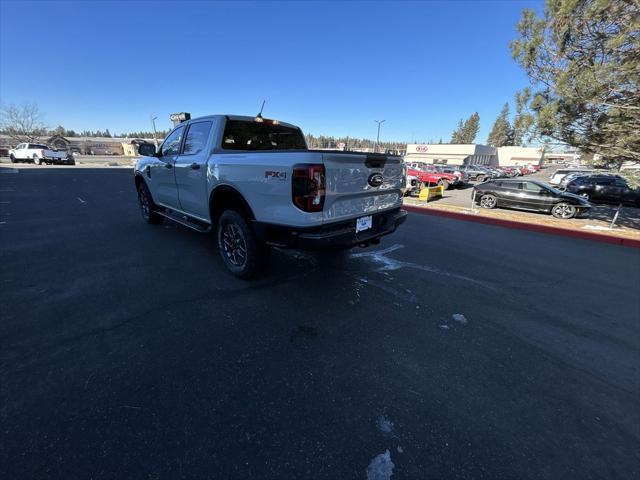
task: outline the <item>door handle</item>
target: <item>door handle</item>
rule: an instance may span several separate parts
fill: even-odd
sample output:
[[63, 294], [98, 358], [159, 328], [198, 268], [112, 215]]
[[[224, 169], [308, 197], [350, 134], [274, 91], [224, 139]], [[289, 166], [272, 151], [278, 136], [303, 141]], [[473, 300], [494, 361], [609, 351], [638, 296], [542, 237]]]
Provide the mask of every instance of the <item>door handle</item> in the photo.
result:
[[196, 170], [200, 169], [200, 164], [193, 162], [190, 166], [191, 169]]

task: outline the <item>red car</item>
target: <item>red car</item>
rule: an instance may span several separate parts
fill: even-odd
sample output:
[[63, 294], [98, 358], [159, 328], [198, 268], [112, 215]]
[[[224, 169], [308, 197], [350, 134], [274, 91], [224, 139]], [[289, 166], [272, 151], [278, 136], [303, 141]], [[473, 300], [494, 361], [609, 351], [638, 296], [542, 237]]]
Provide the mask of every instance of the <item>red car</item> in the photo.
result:
[[458, 179], [454, 174], [442, 173], [430, 169], [428, 165], [423, 165], [409, 164], [407, 167], [407, 175], [414, 176], [422, 183], [421, 188], [428, 185], [442, 185], [446, 191], [452, 184], [457, 183]]

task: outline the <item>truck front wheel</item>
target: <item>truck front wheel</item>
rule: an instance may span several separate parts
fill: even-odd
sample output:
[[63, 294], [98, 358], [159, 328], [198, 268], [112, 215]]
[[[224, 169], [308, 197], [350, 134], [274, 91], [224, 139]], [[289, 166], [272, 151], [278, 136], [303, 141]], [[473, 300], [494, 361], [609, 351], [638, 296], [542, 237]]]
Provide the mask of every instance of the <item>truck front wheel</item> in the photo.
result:
[[139, 203], [141, 211], [141, 214], [145, 222], [152, 224], [161, 224], [165, 218], [155, 212], [156, 207], [154, 203], [150, 192], [143, 180], [137, 187]]
[[42, 165], [43, 162], [41, 160], [36, 154], [35, 156], [34, 154], [33, 159], [34, 164], [38, 165]]
[[13, 154], [10, 154], [10, 159], [11, 163], [16, 163], [17, 161], [17, 160]]
[[260, 243], [245, 219], [240, 213], [234, 210], [225, 210], [220, 217], [217, 228], [217, 238], [219, 250], [224, 263], [230, 272], [241, 278], [247, 279], [256, 275], [263, 266], [268, 256], [268, 247]]

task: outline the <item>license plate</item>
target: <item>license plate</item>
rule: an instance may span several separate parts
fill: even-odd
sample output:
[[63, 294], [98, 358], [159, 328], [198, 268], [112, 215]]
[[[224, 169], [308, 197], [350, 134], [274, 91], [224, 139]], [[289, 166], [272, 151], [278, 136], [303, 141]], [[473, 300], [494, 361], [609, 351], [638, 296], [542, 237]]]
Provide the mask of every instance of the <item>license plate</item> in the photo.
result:
[[372, 217], [370, 214], [369, 216], [361, 217], [356, 219], [356, 233], [366, 230], [370, 229], [372, 226]]

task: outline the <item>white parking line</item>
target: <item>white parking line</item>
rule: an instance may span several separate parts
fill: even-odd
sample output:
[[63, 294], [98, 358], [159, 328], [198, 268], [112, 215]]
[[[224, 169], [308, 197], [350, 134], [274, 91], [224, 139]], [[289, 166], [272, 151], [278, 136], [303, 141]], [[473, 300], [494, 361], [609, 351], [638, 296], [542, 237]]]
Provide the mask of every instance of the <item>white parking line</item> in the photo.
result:
[[76, 198], [83, 204], [88, 203], [79, 197]]
[[0, 192], [13, 192], [16, 190], [14, 189], [0, 189]]
[[12, 202], [10, 201], [0, 201], [0, 204], [9, 204]]

